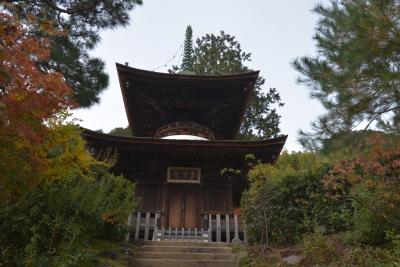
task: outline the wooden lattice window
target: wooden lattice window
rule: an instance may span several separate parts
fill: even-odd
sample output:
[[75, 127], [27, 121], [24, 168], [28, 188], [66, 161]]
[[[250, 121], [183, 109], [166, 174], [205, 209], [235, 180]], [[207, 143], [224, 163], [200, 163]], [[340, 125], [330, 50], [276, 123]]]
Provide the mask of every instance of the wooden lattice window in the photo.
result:
[[200, 183], [201, 168], [179, 167], [168, 167], [167, 170], [167, 182], [172, 183]]

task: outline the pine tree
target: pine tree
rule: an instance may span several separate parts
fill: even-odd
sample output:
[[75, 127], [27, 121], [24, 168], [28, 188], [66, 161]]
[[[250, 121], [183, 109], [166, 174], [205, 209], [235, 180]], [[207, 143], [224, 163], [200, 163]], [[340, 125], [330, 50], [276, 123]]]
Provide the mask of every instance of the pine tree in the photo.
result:
[[317, 5], [314, 11], [321, 16], [317, 26], [314, 38], [317, 44], [317, 57], [304, 57], [294, 60], [294, 66], [301, 75], [299, 82], [308, 85], [312, 97], [318, 99], [326, 109], [327, 113], [319, 117], [317, 121], [313, 123], [313, 133], [300, 132], [300, 143], [305, 147], [311, 149], [318, 148], [320, 142], [337, 133], [350, 131], [358, 127], [368, 128], [374, 125], [379, 129], [396, 133], [400, 133], [400, 2], [396, 0], [345, 0], [341, 1], [332, 1], [330, 6]]
[[[62, 30], [65, 34], [49, 37], [52, 45], [50, 59], [41, 63], [41, 68], [48, 72], [61, 72], [67, 82], [73, 90], [75, 101], [82, 107], [87, 107], [99, 101], [99, 95], [108, 85], [108, 76], [104, 70], [105, 65], [101, 59], [89, 56], [89, 51], [93, 49], [100, 39], [99, 32], [100, 29], [113, 29], [119, 26], [126, 26], [129, 21], [129, 17], [128, 12], [132, 10], [136, 5], [142, 4], [142, 0], [117, 0], [113, 1], [105, 0], [5, 0], [0, 3], [7, 11], [24, 21], [32, 32], [39, 38], [47, 34], [43, 30], [43, 24], [50, 20], [58, 30]], [[36, 23], [32, 24], [28, 17], [36, 17]]]

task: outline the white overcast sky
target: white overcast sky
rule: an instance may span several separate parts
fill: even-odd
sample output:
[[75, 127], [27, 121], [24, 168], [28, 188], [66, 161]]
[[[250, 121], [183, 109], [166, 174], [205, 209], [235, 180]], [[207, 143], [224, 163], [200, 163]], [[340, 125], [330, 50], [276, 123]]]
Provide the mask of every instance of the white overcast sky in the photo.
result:
[[[246, 1], [232, 0], [171, 0], [167, 1], [155, 0], [143, 0], [144, 4], [139, 6], [130, 13], [131, 21], [129, 27], [101, 32], [101, 41], [92, 54], [106, 61], [106, 70], [110, 77], [110, 83], [108, 89], [101, 94], [101, 103], [88, 109], [83, 109], [74, 112], [75, 117], [82, 120], [80, 124], [84, 127], [94, 130], [102, 129], [106, 132], [115, 127], [128, 125], [116, 71], [115, 64], [128, 62], [133, 67], [148, 70], [152, 70], [168, 61], [175, 53], [183, 41], [186, 25], [192, 25], [194, 38], [201, 36], [207, 33], [217, 33], [221, 30], [235, 36], [241, 44], [244, 51], [252, 53], [252, 61], [249, 65], [252, 69], [260, 70], [260, 74], [266, 78], [265, 90], [271, 87], [277, 88], [285, 105], [277, 111], [281, 116], [281, 133], [290, 135], [284, 148], [290, 151], [302, 150], [297, 141], [297, 131], [301, 129], [306, 130], [310, 128], [310, 122], [324, 111], [318, 101], [309, 98], [309, 89], [295, 82], [298, 75], [290, 64], [296, 57], [315, 54], [315, 43], [312, 39], [318, 16], [310, 11], [318, 3], [328, 4], [329, 0], [250, 0]], [[170, 65], [180, 63], [180, 55], [166, 67], [160, 68], [159, 72], [166, 72]]]

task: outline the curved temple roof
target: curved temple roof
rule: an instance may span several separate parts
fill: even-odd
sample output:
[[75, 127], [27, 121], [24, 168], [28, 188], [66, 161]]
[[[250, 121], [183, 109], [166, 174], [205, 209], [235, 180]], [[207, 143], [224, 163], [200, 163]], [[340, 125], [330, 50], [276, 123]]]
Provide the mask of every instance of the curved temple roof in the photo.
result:
[[242, 74], [214, 76], [189, 75], [160, 73], [136, 69], [125, 65], [116, 64], [122, 93], [129, 124], [135, 136], [142, 137], [153, 137], [156, 131], [164, 125], [175, 122], [191, 122], [198, 123], [207, 127], [213, 131], [217, 139], [233, 139], [239, 130], [250, 94], [258, 77], [259, 71]]
[[180, 154], [184, 155], [188, 153], [194, 153], [198, 157], [208, 157], [212, 154], [217, 154], [234, 158], [243, 161], [246, 154], [254, 154], [259, 159], [265, 162], [274, 162], [278, 157], [286, 141], [287, 135], [265, 140], [252, 141], [234, 140], [182, 140], [135, 137], [124, 137], [95, 132], [87, 129], [83, 129], [83, 136], [88, 143], [90, 147], [100, 150], [109, 148], [114, 149], [119, 153], [124, 153], [128, 152], [130, 154], [136, 152], [153, 154], [156, 156], [168, 151], [172, 151], [176, 154]]

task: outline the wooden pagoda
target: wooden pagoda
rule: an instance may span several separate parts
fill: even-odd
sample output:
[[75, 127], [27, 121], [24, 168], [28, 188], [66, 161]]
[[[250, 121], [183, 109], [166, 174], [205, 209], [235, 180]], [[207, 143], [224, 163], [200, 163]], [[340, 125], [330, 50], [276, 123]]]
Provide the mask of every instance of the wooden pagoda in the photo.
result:
[[[265, 140], [253, 141], [233, 140], [238, 133], [248, 101], [259, 72], [232, 75], [216, 76], [204, 76], [189, 74], [170, 74], [139, 70], [126, 65], [116, 64], [117, 70], [126, 112], [133, 137], [120, 137], [84, 129], [83, 134], [92, 152], [98, 154], [116, 151], [117, 159], [111, 171], [135, 182], [140, 200], [139, 214], [151, 214], [142, 219], [149, 221], [154, 217], [157, 229], [209, 229], [214, 220], [220, 220], [234, 215], [235, 208], [239, 207], [241, 194], [247, 185], [245, 175], [247, 170], [246, 155], [251, 154], [263, 162], [272, 163], [276, 161], [285, 143], [287, 136]], [[141, 215], [135, 215], [137, 225], [140, 226]], [[137, 226], [136, 238], [141, 234]], [[231, 172], [223, 170], [236, 170]]]

